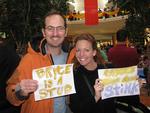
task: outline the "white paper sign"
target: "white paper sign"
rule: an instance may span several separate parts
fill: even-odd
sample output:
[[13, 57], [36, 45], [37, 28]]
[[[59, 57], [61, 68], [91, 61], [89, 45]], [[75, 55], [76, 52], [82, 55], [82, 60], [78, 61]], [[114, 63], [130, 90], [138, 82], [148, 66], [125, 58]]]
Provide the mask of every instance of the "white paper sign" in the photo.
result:
[[104, 85], [104, 90], [102, 92], [102, 99], [104, 99], [112, 97], [125, 96], [134, 95], [138, 95], [140, 94], [139, 83], [137, 79], [137, 66], [130, 66], [132, 67], [121, 68], [105, 69], [99, 69], [98, 71], [99, 77], [102, 81], [102, 82]]
[[72, 94], [76, 92], [75, 90], [73, 74], [73, 64], [66, 64], [62, 65], [54, 65], [37, 69], [35, 69], [32, 71], [32, 75], [33, 79], [38, 81], [38, 85], [39, 85], [38, 89], [36, 90], [34, 94], [35, 98], [35, 101], [46, 99], [50, 98], [57, 97], [65, 95]]

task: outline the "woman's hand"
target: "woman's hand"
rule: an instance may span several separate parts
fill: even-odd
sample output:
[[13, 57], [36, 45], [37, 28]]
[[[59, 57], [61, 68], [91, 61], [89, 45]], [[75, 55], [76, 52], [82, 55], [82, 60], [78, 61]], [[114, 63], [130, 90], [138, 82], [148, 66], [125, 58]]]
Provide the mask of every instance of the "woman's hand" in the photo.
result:
[[104, 86], [101, 81], [100, 79], [96, 79], [95, 82], [94, 86], [95, 94], [95, 101], [97, 102], [101, 97], [101, 91], [102, 91]]
[[146, 85], [146, 80], [141, 78], [138, 78], [139, 85], [140, 89], [145, 83]]

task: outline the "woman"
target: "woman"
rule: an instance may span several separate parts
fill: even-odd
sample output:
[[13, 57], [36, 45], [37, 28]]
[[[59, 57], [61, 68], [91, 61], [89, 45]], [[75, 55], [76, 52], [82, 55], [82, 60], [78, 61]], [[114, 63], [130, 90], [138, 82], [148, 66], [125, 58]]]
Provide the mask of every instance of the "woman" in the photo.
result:
[[101, 92], [103, 89], [103, 85], [99, 79], [98, 78], [98, 69], [102, 69], [105, 67], [104, 63], [105, 63], [101, 56], [100, 55], [99, 51], [98, 51], [95, 38], [90, 34], [81, 34], [77, 36], [76, 35], [75, 43], [76, 53], [76, 57], [74, 60], [74, 78], [76, 90], [76, 94], [71, 95], [70, 98], [70, 107], [73, 113], [116, 113], [114, 103], [113, 98], [109, 99], [101, 100]]

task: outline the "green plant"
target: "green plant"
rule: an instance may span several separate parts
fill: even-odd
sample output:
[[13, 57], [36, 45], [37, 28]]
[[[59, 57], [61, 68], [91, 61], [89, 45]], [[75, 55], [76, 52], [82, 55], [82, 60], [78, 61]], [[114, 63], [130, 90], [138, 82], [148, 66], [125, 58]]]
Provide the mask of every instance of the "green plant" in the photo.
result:
[[16, 43], [19, 48], [24, 47], [31, 38], [35, 35], [41, 32], [41, 20], [44, 15], [50, 10], [54, 8], [60, 11], [65, 14], [67, 13], [68, 9], [68, 7], [66, 3], [69, 0], [0, 0], [0, 6], [3, 6], [1, 7], [0, 8], [1, 12], [0, 17], [1, 22], [0, 23], [0, 32], [2, 32], [6, 33], [6, 37], [8, 38], [12, 38]]
[[129, 39], [133, 42], [144, 44], [145, 32], [145, 28], [146, 28], [150, 27], [150, 0], [117, 0], [118, 6], [120, 7], [120, 11], [121, 11], [123, 10], [128, 11], [128, 19], [127, 19], [125, 28], [129, 31], [130, 34]]

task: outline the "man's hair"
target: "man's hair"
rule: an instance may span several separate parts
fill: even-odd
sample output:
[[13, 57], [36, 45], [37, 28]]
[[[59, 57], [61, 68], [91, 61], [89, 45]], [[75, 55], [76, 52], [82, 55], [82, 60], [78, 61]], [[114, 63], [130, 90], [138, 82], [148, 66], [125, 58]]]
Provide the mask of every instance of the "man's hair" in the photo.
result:
[[126, 41], [127, 38], [129, 34], [127, 30], [123, 29], [121, 29], [117, 31], [117, 41], [122, 42]]
[[60, 12], [54, 9], [53, 9], [47, 13], [44, 17], [42, 23], [42, 27], [45, 28], [45, 19], [50, 16], [54, 15], [58, 15], [62, 17], [64, 21], [64, 27], [67, 28], [67, 24], [65, 16]]

